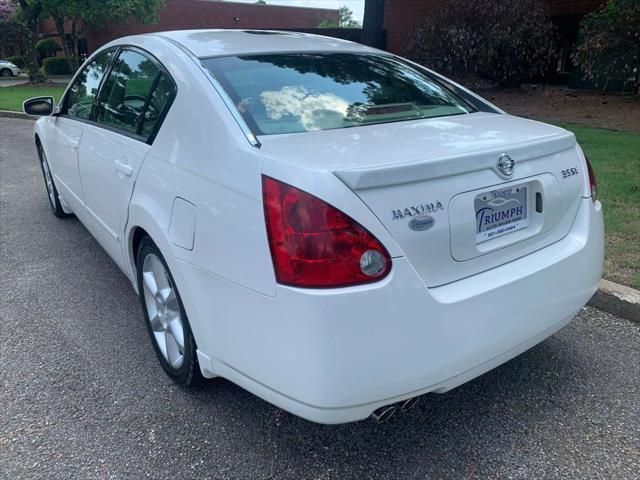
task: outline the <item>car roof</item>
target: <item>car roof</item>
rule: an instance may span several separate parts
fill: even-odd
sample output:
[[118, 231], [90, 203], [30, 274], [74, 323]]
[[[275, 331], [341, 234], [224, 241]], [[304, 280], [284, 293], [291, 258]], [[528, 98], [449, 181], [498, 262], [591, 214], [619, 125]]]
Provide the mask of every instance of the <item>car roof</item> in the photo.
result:
[[354, 42], [318, 35], [286, 31], [262, 30], [235, 30], [210, 29], [206, 30], [186, 30], [159, 32], [150, 35], [160, 36], [182, 46], [198, 57], [203, 58], [207, 57], [256, 53], [315, 52], [321, 51], [342, 52], [372, 52], [376, 50]]

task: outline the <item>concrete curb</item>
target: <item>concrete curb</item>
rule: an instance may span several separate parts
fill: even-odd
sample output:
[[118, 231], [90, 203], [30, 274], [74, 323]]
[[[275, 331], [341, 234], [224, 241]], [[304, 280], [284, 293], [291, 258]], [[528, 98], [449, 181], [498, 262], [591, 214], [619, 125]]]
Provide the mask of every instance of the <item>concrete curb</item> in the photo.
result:
[[16, 118], [21, 119], [36, 120], [36, 117], [32, 117], [22, 112], [4, 110], [0, 110], [0, 117], [7, 118]]
[[619, 316], [640, 324], [640, 291], [638, 290], [603, 279], [600, 283], [598, 290], [590, 300], [588, 305], [609, 313]]

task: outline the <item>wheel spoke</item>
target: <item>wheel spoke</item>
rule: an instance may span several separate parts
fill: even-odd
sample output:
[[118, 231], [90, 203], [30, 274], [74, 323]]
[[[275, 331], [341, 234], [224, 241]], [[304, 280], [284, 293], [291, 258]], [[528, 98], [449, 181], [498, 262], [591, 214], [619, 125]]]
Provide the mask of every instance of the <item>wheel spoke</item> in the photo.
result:
[[169, 323], [169, 330], [174, 338], [181, 353], [185, 352], [184, 351], [184, 333], [181, 319], [178, 315], [176, 318], [172, 319]]
[[159, 290], [155, 277], [154, 273], [145, 271], [143, 274], [143, 281], [145, 286], [149, 292], [152, 296], [156, 296]]
[[174, 313], [179, 314], [180, 310], [179, 311], [179, 306], [175, 292], [173, 289], [169, 289], [167, 296], [163, 298], [166, 306], [171, 312], [176, 312]]
[[162, 264], [158, 258], [154, 256], [152, 263], [153, 272], [157, 286], [160, 291], [167, 289], [171, 289], [168, 281], [167, 274]]
[[165, 358], [168, 358], [167, 348], [166, 337], [166, 332], [162, 331], [160, 332], [154, 332], [155, 339], [158, 346], [162, 354]]
[[163, 287], [165, 288], [160, 288], [158, 292], [159, 296], [163, 303], [167, 304], [169, 300], [173, 295], [173, 290], [169, 287]]
[[165, 335], [167, 354], [167, 358], [172, 367], [176, 368], [180, 366], [183, 356], [179, 350], [179, 346], [174, 336], [169, 332]]

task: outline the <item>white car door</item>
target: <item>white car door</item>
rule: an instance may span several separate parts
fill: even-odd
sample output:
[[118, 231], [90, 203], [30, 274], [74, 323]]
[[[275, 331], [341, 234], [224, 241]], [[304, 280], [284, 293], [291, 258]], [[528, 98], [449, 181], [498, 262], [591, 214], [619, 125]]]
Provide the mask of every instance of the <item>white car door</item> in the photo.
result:
[[79, 168], [86, 209], [89, 217], [87, 226], [112, 258], [123, 268], [125, 255], [122, 236], [127, 219], [129, 202], [132, 195], [136, 176], [149, 150], [155, 134], [175, 92], [175, 85], [163, 68], [149, 55], [142, 51], [132, 48], [124, 48], [119, 52], [110, 72], [105, 80], [96, 103], [93, 121], [87, 125], [82, 137], [79, 154]]
[[81, 216], [84, 205], [84, 201], [78, 166], [78, 150], [82, 136], [92, 111], [92, 106], [99, 89], [101, 82], [113, 56], [114, 50], [100, 54], [77, 74], [67, 92], [61, 106], [60, 114], [51, 118], [46, 130], [45, 146], [48, 151], [48, 157], [59, 192], [70, 207]]

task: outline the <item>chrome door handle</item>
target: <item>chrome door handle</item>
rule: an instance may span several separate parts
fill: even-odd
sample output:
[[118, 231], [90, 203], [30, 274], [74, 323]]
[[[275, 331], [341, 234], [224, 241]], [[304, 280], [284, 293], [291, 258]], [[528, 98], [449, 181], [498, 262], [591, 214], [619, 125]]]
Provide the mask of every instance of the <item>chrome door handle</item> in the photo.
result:
[[130, 166], [126, 164], [121, 161], [115, 161], [115, 170], [127, 176], [131, 176], [133, 172], [133, 168]]

